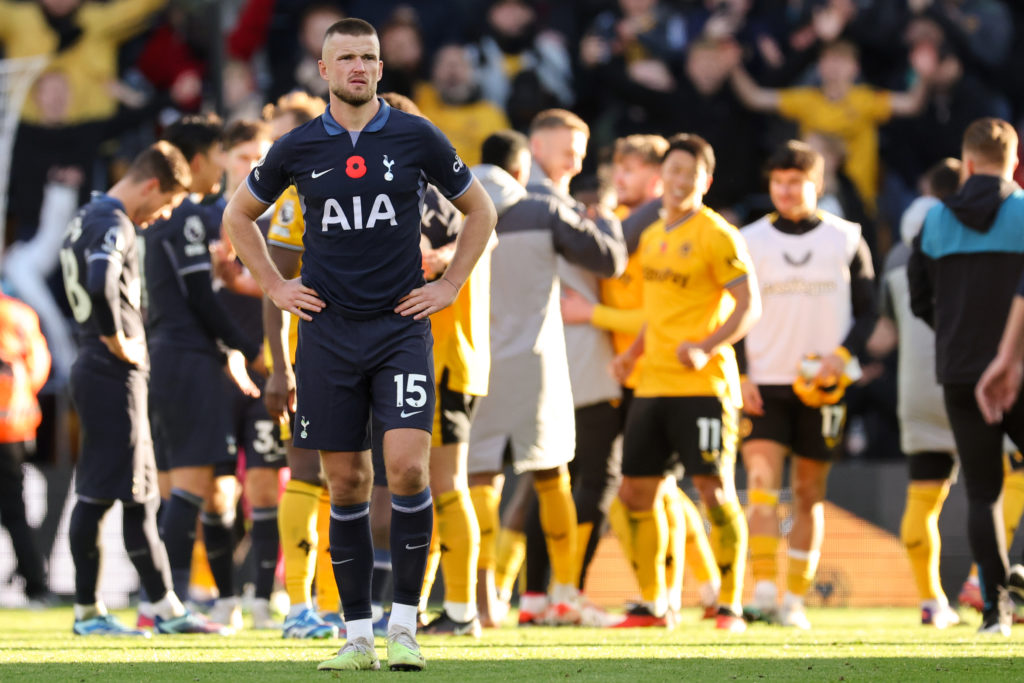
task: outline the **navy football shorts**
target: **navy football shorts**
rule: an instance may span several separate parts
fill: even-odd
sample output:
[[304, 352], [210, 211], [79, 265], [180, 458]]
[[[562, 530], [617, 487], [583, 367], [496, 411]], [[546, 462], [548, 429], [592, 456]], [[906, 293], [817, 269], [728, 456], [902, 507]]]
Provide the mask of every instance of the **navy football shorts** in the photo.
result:
[[297, 412], [292, 442], [297, 447], [327, 451], [362, 451], [370, 448], [369, 419], [371, 412], [383, 431], [399, 428], [415, 428], [431, 433], [435, 406], [435, 393], [432, 351], [433, 342], [429, 320], [416, 320], [389, 313], [365, 320], [350, 319], [324, 310], [316, 315], [312, 322], [300, 321], [296, 356]]
[[158, 442], [162, 463], [170, 469], [216, 465], [236, 460], [237, 454], [231, 430], [231, 406], [226, 399], [226, 384], [231, 381], [225, 374], [220, 359], [207, 353], [155, 345], [151, 351], [150, 413], [154, 440]]
[[147, 373], [110, 357], [83, 350], [73, 365], [71, 375], [71, 393], [80, 421], [81, 447], [76, 468], [76, 494], [88, 500], [103, 501], [144, 502], [157, 495], [156, 470], [147, 406]]
[[232, 434], [235, 444], [244, 451], [246, 469], [257, 468], [280, 468], [286, 465], [285, 447], [280, 438], [280, 425], [267, 411], [262, 395], [266, 382], [265, 378], [257, 374], [250, 375], [261, 392], [261, 397], [255, 398], [244, 395], [230, 379], [226, 384], [226, 399], [232, 406]]

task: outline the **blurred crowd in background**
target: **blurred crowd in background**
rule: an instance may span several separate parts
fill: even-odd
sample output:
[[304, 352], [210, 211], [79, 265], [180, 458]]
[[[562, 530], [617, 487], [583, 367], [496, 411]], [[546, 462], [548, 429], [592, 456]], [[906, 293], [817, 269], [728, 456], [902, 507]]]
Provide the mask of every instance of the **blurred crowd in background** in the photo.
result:
[[[326, 96], [317, 65], [325, 28], [346, 15], [368, 19], [379, 31], [384, 67], [380, 90], [406, 94], [448, 135], [468, 164], [476, 164], [481, 141], [497, 129], [525, 129], [535, 113], [554, 106], [571, 109], [589, 123], [592, 133], [585, 169], [573, 186], [584, 201], [615, 203], [607, 169], [614, 140], [630, 133], [697, 133], [712, 143], [718, 166], [706, 203], [740, 226], [771, 209], [761, 168], [767, 153], [787, 138], [802, 137], [826, 158], [826, 182], [820, 207], [862, 224], [878, 270], [899, 234], [900, 215], [919, 192], [919, 178], [938, 160], [959, 155], [962, 131], [976, 117], [997, 116], [1024, 126], [1024, 41], [1015, 39], [1015, 26], [1024, 26], [1024, 4], [1000, 0], [414, 0], [0, 0], [0, 57], [47, 56], [22, 109], [11, 159], [6, 245], [32, 240], [39, 228], [46, 187], [77, 190], [77, 203], [112, 184], [137, 152], [158, 138], [163, 128], [187, 113], [213, 110], [227, 120], [258, 118], [264, 105], [295, 89]], [[893, 355], [864, 358], [865, 378], [851, 390], [847, 451], [852, 457], [899, 457]], [[54, 457], [45, 425], [40, 434], [40, 457]], [[66, 380], [57, 369], [48, 392], [59, 395]], [[62, 292], [58, 267], [48, 275], [55, 293]]]

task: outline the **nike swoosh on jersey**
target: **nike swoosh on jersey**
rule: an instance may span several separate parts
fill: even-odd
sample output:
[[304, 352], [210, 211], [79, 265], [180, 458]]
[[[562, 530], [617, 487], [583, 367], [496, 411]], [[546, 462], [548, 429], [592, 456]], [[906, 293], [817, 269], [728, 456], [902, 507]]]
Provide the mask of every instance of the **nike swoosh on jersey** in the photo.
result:
[[408, 544], [405, 545], [405, 549], [408, 550], [412, 550], [421, 549], [426, 547], [429, 546], [429, 542], [424, 544], [415, 546], [411, 546]]
[[335, 169], [333, 167], [326, 170], [318, 172], [314, 169], [311, 173], [311, 179], [315, 179], [328, 173]]
[[344, 560], [336, 561], [331, 560], [333, 565], [338, 565], [353, 561], [356, 558], [349, 558]]
[[407, 418], [424, 412], [421, 410], [418, 411], [408, 412], [403, 411], [399, 414], [403, 418]]

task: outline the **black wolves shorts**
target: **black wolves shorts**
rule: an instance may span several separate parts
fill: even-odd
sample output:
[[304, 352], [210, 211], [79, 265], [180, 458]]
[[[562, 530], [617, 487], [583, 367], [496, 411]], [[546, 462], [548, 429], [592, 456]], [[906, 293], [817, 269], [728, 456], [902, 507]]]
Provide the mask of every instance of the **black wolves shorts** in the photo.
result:
[[671, 397], [633, 397], [628, 413], [624, 434], [622, 472], [623, 476], [640, 477], [661, 477], [681, 464], [687, 475], [721, 476], [731, 470], [735, 461], [737, 437], [737, 411], [716, 396], [677, 396]]
[[764, 415], [758, 416], [744, 415], [742, 432], [744, 441], [758, 439], [767, 439], [788, 447], [793, 454], [817, 461], [833, 462], [841, 451], [846, 418], [846, 405], [842, 402], [813, 409], [802, 402], [789, 385], [767, 385], [759, 387], [763, 403]]
[[389, 313], [366, 320], [349, 319], [325, 309], [310, 322], [300, 321], [296, 356], [297, 410], [293, 440], [296, 447], [328, 451], [362, 451], [370, 448], [369, 419], [371, 412], [383, 431], [399, 428], [415, 428], [431, 433], [435, 406], [435, 389], [432, 351], [433, 342], [429, 320], [416, 320]]
[[237, 450], [231, 430], [232, 405], [227, 399], [227, 386], [231, 380], [226, 376], [220, 359], [212, 354], [156, 345], [151, 349], [151, 363], [150, 413], [153, 429], [153, 438], [157, 442], [162, 464], [171, 469], [212, 465], [217, 466], [237, 460]]
[[76, 494], [86, 499], [100, 501], [117, 500], [142, 503], [157, 495], [156, 470], [147, 405], [147, 373], [103, 354], [83, 350], [73, 365], [71, 375], [71, 393], [81, 424], [81, 447], [76, 468]]

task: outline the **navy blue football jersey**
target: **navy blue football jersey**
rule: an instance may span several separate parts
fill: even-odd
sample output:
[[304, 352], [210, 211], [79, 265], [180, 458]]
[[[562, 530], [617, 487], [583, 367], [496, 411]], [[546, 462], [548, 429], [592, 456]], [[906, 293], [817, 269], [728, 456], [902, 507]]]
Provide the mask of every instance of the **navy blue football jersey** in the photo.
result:
[[144, 242], [143, 268], [147, 311], [147, 327], [150, 343], [219, 354], [216, 342], [190, 307], [183, 278], [191, 273], [212, 271], [209, 244], [219, 233], [219, 216], [187, 197], [172, 213], [169, 219], [156, 221], [142, 233]]
[[443, 133], [426, 119], [394, 110], [380, 99], [380, 110], [362, 131], [347, 131], [336, 122], [328, 111], [280, 138], [246, 180], [251, 194], [263, 203], [271, 204], [292, 183], [297, 187], [305, 220], [302, 280], [331, 306], [350, 317], [365, 318], [389, 311], [411, 290], [424, 284], [419, 244], [422, 196], [428, 183], [435, 185], [449, 200], [461, 196], [472, 184], [472, 175]]
[[[105, 194], [96, 194], [90, 202], [81, 208], [70, 223], [60, 254], [60, 259], [65, 290], [75, 321], [75, 336], [80, 346], [110, 354], [98, 337], [114, 334], [120, 328], [128, 338], [142, 337], [144, 332], [141, 310], [141, 287], [135, 227], [125, 212], [125, 207], [120, 201]], [[111, 278], [116, 278], [118, 295], [109, 312], [94, 310], [93, 296], [102, 293]]]

